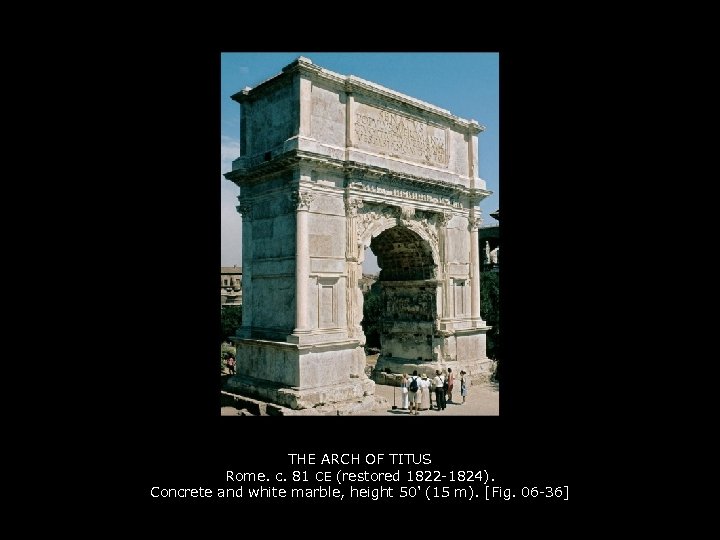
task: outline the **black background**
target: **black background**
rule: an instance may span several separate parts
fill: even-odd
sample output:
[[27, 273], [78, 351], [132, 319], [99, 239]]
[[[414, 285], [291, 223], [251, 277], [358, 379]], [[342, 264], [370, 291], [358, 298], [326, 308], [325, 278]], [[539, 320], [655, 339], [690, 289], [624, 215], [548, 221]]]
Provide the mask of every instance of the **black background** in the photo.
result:
[[[603, 435], [602, 402], [610, 401], [599, 393], [596, 367], [608, 362], [608, 294], [599, 270], [604, 264], [597, 247], [606, 241], [600, 225], [607, 216], [601, 207], [603, 170], [596, 140], [604, 136], [599, 128], [609, 112], [597, 98], [598, 83], [594, 74], [561, 51], [538, 51], [500, 46], [483, 50], [500, 50], [501, 112], [500, 170], [503, 248], [501, 281], [503, 360], [499, 417], [370, 417], [276, 418], [220, 417], [218, 362], [218, 267], [220, 263], [220, 189], [219, 184], [220, 50], [198, 47], [176, 49], [174, 54], [117, 57], [124, 70], [103, 83], [112, 90], [108, 117], [119, 133], [103, 160], [104, 216], [110, 223], [103, 240], [115, 247], [112, 262], [118, 316], [102, 321], [103, 335], [111, 344], [104, 353], [114, 387], [119, 386], [112, 404], [114, 425], [109, 440], [126, 502], [156, 505], [220, 503], [217, 499], [151, 499], [150, 487], [225, 487], [225, 471], [293, 471], [287, 453], [429, 453], [433, 464], [420, 468], [435, 470], [486, 469], [502, 487], [570, 485], [570, 503], [590, 493], [594, 482], [595, 452], [613, 445]], [[288, 504], [304, 504], [291, 498], [276, 500]], [[549, 501], [535, 500], [511, 504], [539, 504]], [[318, 499], [317, 504], [337, 504], [332, 500]]]

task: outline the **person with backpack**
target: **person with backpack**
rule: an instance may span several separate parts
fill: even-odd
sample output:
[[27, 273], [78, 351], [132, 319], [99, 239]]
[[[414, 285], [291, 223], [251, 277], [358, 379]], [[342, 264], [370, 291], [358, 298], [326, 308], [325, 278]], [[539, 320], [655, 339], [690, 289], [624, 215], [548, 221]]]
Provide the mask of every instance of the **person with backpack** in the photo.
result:
[[414, 370], [412, 376], [410, 377], [408, 389], [409, 391], [410, 414], [413, 414], [413, 408], [415, 416], [419, 414], [420, 399], [419, 384], [417, 370]]

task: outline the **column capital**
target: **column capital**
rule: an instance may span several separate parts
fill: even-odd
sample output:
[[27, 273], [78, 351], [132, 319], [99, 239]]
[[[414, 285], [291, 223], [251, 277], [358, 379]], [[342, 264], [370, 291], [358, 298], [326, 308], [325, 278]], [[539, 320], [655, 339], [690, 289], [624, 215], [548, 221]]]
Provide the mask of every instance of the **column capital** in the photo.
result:
[[448, 222], [452, 219], [453, 215], [451, 212], [443, 212], [436, 214], [437, 216], [437, 224], [444, 227]]
[[290, 194], [290, 199], [297, 211], [308, 211], [311, 203], [315, 196], [314, 194], [308, 192], [304, 192], [298, 191]]
[[240, 204], [236, 206], [236, 210], [247, 220], [252, 221], [252, 204], [248, 201], [243, 201], [238, 197]]
[[468, 228], [470, 232], [474, 232], [478, 230], [483, 221], [481, 217], [477, 216], [478, 217], [469, 217], [468, 220]]
[[347, 215], [357, 215], [358, 210], [364, 207], [362, 200], [355, 198], [345, 198], [345, 207]]

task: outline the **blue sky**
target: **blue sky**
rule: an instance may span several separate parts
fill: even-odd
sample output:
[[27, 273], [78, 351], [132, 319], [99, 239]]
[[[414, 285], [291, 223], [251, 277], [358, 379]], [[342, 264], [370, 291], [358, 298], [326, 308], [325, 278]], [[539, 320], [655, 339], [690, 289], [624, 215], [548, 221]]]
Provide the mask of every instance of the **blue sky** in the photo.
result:
[[[343, 75], [354, 75], [441, 107], [462, 118], [476, 120], [487, 129], [479, 135], [479, 175], [493, 194], [480, 204], [485, 225], [498, 223], [488, 214], [499, 207], [499, 53], [326, 53], [297, 52], [293, 53], [222, 53], [221, 58], [221, 173], [231, 171], [231, 161], [239, 156], [239, 120], [240, 106], [229, 97], [246, 86], [254, 87], [263, 81], [279, 73], [283, 67], [300, 56], [305, 56], [320, 66]], [[242, 219], [235, 209], [239, 188], [221, 176], [221, 266], [241, 265]], [[377, 272], [374, 256], [367, 254], [364, 268], [365, 272]]]

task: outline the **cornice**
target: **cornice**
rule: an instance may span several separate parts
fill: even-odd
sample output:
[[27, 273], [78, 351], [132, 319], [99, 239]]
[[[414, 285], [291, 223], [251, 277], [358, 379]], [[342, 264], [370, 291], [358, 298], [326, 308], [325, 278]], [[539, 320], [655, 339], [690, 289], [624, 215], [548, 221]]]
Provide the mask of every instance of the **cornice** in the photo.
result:
[[348, 186], [352, 188], [352, 183], [365, 181], [383, 184], [390, 186], [394, 185], [425, 190], [450, 196], [466, 196], [472, 199], [482, 199], [490, 195], [490, 191], [477, 188], [469, 188], [462, 185], [444, 181], [432, 179], [353, 161], [346, 161], [311, 152], [293, 149], [278, 156], [269, 161], [245, 168], [241, 168], [224, 174], [225, 178], [240, 186], [258, 182], [271, 175], [294, 167], [304, 162], [316, 166], [333, 169], [344, 172]]

